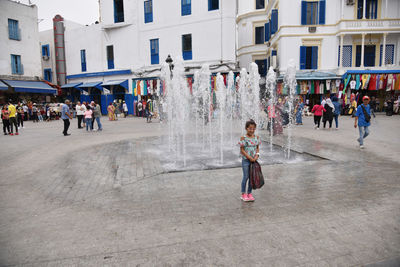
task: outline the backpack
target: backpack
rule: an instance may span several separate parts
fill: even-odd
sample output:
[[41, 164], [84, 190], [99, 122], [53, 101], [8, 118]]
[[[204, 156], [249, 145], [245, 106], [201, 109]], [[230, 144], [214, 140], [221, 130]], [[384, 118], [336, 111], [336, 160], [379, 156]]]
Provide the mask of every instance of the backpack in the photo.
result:
[[253, 162], [251, 163], [250, 164], [249, 171], [250, 185], [252, 188], [253, 189], [257, 189], [261, 188], [264, 184], [264, 179], [261, 168], [260, 164], [257, 162]]
[[368, 124], [370, 121], [371, 117], [367, 112], [364, 106], [365, 105], [361, 105], [365, 119], [365, 120]]

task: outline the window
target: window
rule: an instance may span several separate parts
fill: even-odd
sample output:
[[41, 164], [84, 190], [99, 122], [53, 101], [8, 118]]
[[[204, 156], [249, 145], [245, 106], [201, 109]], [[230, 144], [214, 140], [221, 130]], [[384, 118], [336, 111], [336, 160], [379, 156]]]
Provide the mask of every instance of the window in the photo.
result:
[[[376, 49], [375, 45], [365, 45], [364, 48], [364, 67], [370, 67], [375, 66], [375, 55]], [[357, 45], [356, 48], [356, 67], [360, 67], [361, 65], [361, 45]]]
[[12, 74], [23, 74], [23, 65], [21, 63], [21, 56], [19, 55], [13, 55], [12, 53], [11, 58], [11, 64]]
[[300, 69], [318, 69], [318, 46], [301, 46], [300, 49]]
[[208, 0], [208, 10], [210, 11], [214, 10], [218, 10], [219, 8], [219, 0]]
[[9, 39], [16, 40], [20, 40], [20, 35], [19, 24], [17, 20], [9, 19], [8, 20], [8, 25], [9, 35]]
[[[367, 19], [377, 19], [378, 1], [379, 0], [366, 0], [366, 4], [365, 17]], [[363, 17], [364, 10], [363, 8], [363, 4], [364, 0], [358, 0], [357, 5], [357, 19], [362, 19]]]
[[262, 27], [255, 27], [255, 44], [264, 44], [265, 37], [264, 36], [264, 26], [260, 26]]
[[115, 23], [124, 22], [124, 13], [123, 0], [114, 0], [114, 21]]
[[264, 25], [265, 33], [264, 31], [265, 37], [265, 42], [268, 42], [269, 41], [271, 36], [270, 31], [270, 22], [268, 22]]
[[[347, 45], [343, 46], [343, 51], [342, 66], [345, 67], [351, 67], [352, 65], [352, 45]], [[340, 60], [339, 62], [341, 50], [339, 45], [338, 54], [338, 66], [340, 66]]]
[[181, 0], [181, 15], [183, 16], [190, 15], [191, 13], [191, 0]]
[[80, 52], [81, 58], [81, 70], [82, 72], [86, 72], [87, 68], [86, 63], [86, 52], [85, 50], [81, 50]]
[[42, 57], [48, 57], [50, 56], [49, 45], [49, 44], [45, 45], [42, 45]]
[[256, 9], [264, 9], [265, 7], [265, 0], [256, 0]]
[[258, 71], [260, 75], [260, 76], [265, 77], [267, 73], [267, 59], [263, 59], [261, 60], [255, 60], [255, 64], [256, 63], [258, 67]]
[[181, 0], [182, 2], [182, 16], [186, 16], [192, 14], [192, 0]]
[[277, 9], [273, 9], [271, 12], [271, 16], [270, 27], [271, 27], [270, 31], [271, 35], [276, 33], [278, 29], [278, 11]]
[[301, 24], [304, 25], [310, 25], [325, 24], [325, 14], [326, 4], [325, 0], [314, 1], [310, 1], [302, 0], [301, 17]]
[[151, 63], [152, 65], [157, 64], [159, 64], [159, 39], [154, 39], [150, 40], [151, 60]]
[[145, 19], [145, 23], [148, 23], [153, 22], [153, 13], [152, 4], [152, 0], [148, 0], [144, 2], [144, 11]]
[[186, 60], [192, 60], [192, 38], [191, 34], [185, 34], [187, 35], [182, 35], [182, 45], [183, 59]]
[[44, 69], [44, 80], [51, 82], [52, 82], [52, 73], [51, 69]]
[[107, 59], [108, 69], [114, 69], [114, 58], [113, 45], [109, 45], [111, 46], [107, 46]]
[[[386, 65], [390, 65], [394, 64], [394, 45], [392, 44], [388, 44], [386, 45], [385, 54], [385, 63]], [[383, 45], [380, 45], [380, 66], [382, 65], [382, 61]]]

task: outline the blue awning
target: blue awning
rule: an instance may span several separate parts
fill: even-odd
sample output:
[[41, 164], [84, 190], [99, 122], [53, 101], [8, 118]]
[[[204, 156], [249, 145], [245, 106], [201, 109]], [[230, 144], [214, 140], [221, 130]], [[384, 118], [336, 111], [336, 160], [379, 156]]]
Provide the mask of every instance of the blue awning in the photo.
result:
[[[296, 80], [328, 80], [341, 79], [341, 77], [331, 72], [311, 71], [297, 71], [295, 76]], [[282, 75], [278, 77], [277, 80], [284, 80], [284, 76]]]
[[129, 90], [129, 84], [127, 79], [125, 80], [115, 80], [107, 81], [102, 84], [102, 87], [106, 88], [110, 90], [111, 85], [112, 86], [119, 85], [127, 90]]
[[82, 82], [78, 83], [73, 83], [65, 84], [60, 87], [63, 89], [74, 88], [79, 89], [78, 86], [82, 85]]
[[88, 83], [84, 83], [78, 86], [78, 88], [86, 89], [91, 88], [96, 88], [102, 91], [103, 91], [103, 88], [101, 86], [102, 82], [92, 82]]
[[57, 94], [57, 89], [52, 88], [51, 86], [43, 82], [39, 81], [29, 81], [9, 80], [2, 80], [13, 88], [15, 92], [23, 92], [34, 93], [53, 94]]
[[1, 81], [0, 82], [0, 90], [8, 90], [8, 85], [7, 85]]

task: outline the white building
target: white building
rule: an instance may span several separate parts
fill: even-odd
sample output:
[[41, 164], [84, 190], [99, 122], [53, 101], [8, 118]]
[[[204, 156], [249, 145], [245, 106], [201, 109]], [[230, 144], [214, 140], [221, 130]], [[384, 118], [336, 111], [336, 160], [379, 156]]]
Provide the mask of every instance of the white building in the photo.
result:
[[0, 102], [5, 102], [7, 97], [14, 98], [22, 98], [23, 95], [30, 94], [53, 94], [57, 92], [54, 89], [45, 83], [39, 81], [42, 79], [38, 25], [38, 13], [37, 6], [33, 5], [26, 5], [7, 0], [0, 0], [0, 80]]
[[[240, 1], [237, 21], [239, 34], [238, 58], [241, 67], [247, 66], [251, 61], [264, 60], [268, 66], [272, 65], [283, 75], [290, 59], [294, 59], [299, 72], [315, 71], [331, 73], [342, 75], [348, 71], [363, 71], [368, 70], [383, 71], [399, 70], [400, 58], [400, 0], [339, 0], [335, 1], [317, 0], [273, 0], [265, 1], [265, 9], [256, 10], [256, 4], [265, 0], [256, 0], [254, 1]], [[260, 41], [264, 38], [264, 42]]]
[[[212, 72], [227, 72], [231, 70], [236, 70], [236, 4], [230, 0], [203, 0], [199, 1], [183, 0], [173, 0], [169, 1], [159, 0], [100, 0], [100, 23], [91, 25], [72, 28], [65, 26], [65, 52], [67, 80], [67, 84], [62, 86], [76, 96], [81, 92], [81, 100], [95, 100], [101, 103], [104, 113], [108, 103], [115, 99], [123, 99], [128, 102], [129, 114], [133, 112], [133, 100], [137, 101], [139, 96], [135, 96], [137, 79], [144, 81], [159, 78], [161, 65], [166, 59], [170, 55], [174, 61], [182, 60], [186, 70], [186, 75], [191, 75], [205, 63], [209, 64]], [[50, 41], [49, 37], [44, 36], [40, 43], [44, 44]], [[43, 62], [44, 68], [50, 69], [49, 63]], [[153, 83], [149, 83], [151, 87], [154, 92]], [[129, 98], [133, 95], [134, 99]]]

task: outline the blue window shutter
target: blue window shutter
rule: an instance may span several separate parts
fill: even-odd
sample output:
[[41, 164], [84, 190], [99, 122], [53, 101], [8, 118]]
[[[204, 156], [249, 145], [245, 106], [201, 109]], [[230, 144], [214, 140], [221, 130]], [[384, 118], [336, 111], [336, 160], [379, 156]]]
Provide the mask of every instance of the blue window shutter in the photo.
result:
[[[338, 46], [338, 66], [340, 66], [340, 46]], [[343, 58], [342, 61], [343, 63]]]
[[11, 55], [11, 64], [12, 74], [16, 74], [16, 67], [15, 56], [13, 55]]
[[263, 76], [266, 76], [267, 75], [268, 69], [267, 62], [268, 64], [267, 59], [264, 59], [264, 67]]
[[325, 24], [326, 10], [326, 1], [324, 0], [320, 0], [319, 3], [319, 24]]
[[304, 46], [300, 46], [300, 69], [305, 69], [306, 65], [306, 47]]
[[21, 61], [21, 57], [18, 55], [17, 57], [16, 55], [17, 67], [17, 74], [23, 74]]
[[13, 39], [13, 26], [11, 21], [9, 18], [8, 23], [9, 38], [9, 39]]
[[277, 50], [272, 50], [271, 54], [272, 56], [276, 56], [277, 54]]
[[271, 35], [276, 33], [278, 29], [278, 11], [277, 9], [273, 9], [271, 15]]
[[270, 39], [270, 26], [269, 28], [270, 23], [268, 21], [265, 25], [265, 30], [264, 28], [265, 32], [265, 39], [267, 43]]
[[383, 46], [381, 43], [380, 48], [380, 59], [379, 66], [382, 66], [383, 50]]
[[42, 56], [43, 56], [47, 55], [45, 53], [45, 47], [46, 46], [42, 45]]
[[358, 0], [357, 5], [357, 19], [362, 19], [363, 15], [363, 0]]
[[301, 23], [302, 25], [306, 25], [307, 23], [307, 2], [303, 0], [302, 0], [301, 5]]
[[318, 69], [318, 46], [313, 46], [312, 49], [312, 69]]

